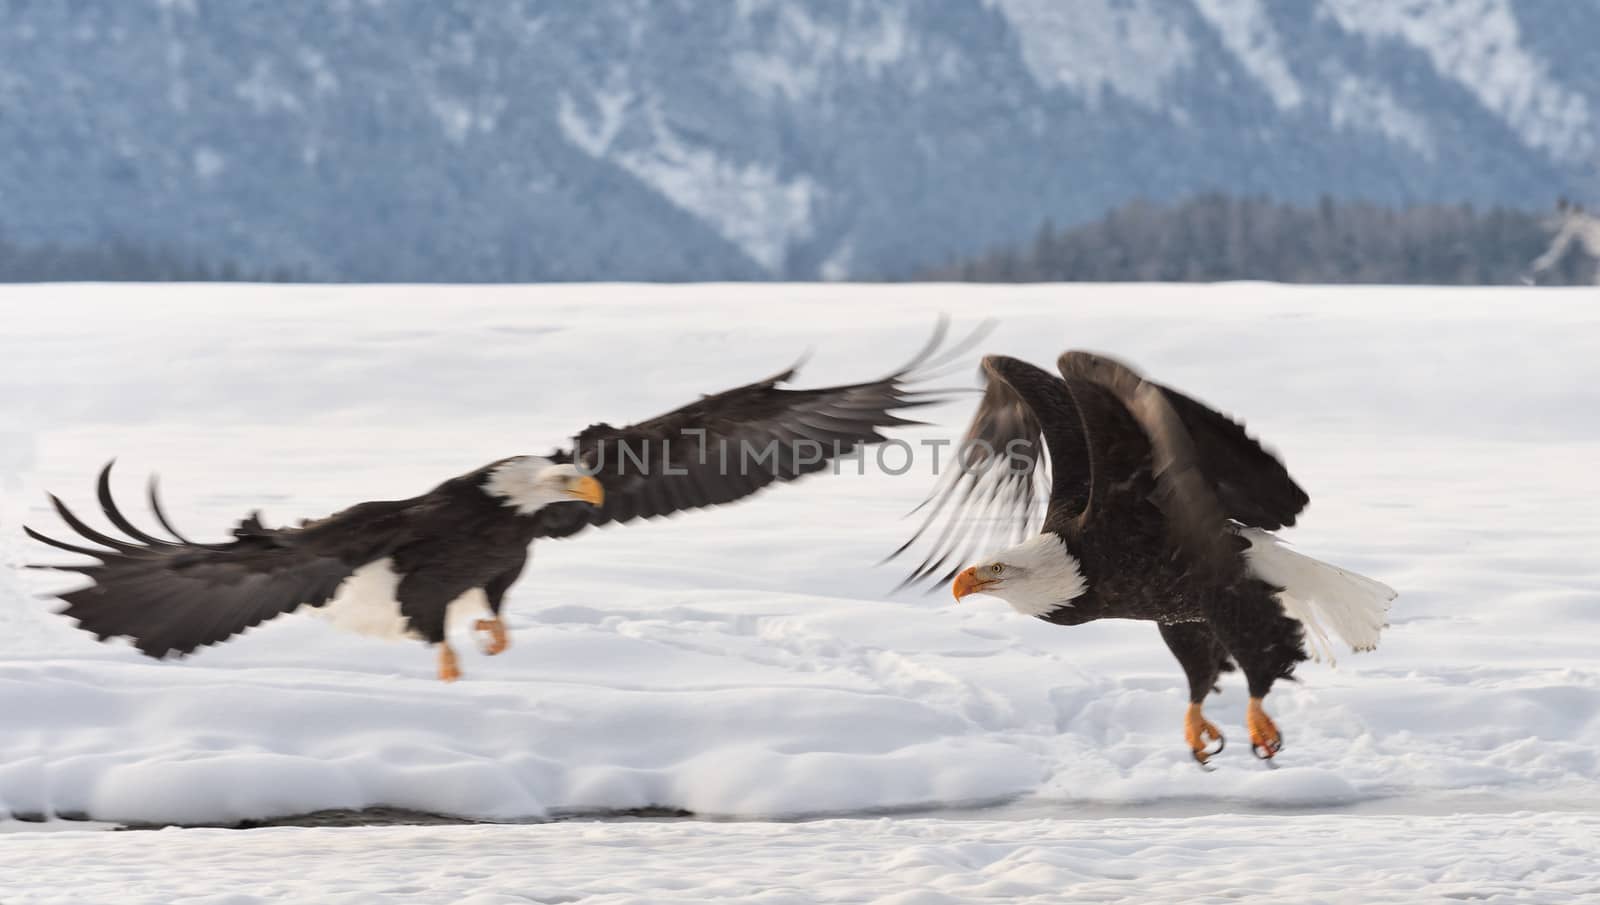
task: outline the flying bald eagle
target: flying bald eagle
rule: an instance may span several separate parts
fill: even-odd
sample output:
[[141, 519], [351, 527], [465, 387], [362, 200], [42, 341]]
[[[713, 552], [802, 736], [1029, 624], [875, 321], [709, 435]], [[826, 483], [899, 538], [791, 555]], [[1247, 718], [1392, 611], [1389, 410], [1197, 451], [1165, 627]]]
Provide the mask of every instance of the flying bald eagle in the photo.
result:
[[[952, 471], [924, 505], [933, 507], [917, 533], [893, 555], [908, 551], [942, 516], [946, 522], [908, 583], [951, 580], [957, 600], [978, 592], [1000, 597], [1021, 613], [1063, 626], [1113, 618], [1152, 620], [1187, 675], [1191, 701], [1183, 723], [1188, 746], [1201, 765], [1222, 749], [1223, 735], [1202, 713], [1202, 704], [1221, 672], [1242, 667], [1250, 692], [1247, 722], [1254, 754], [1268, 760], [1282, 748], [1282, 736], [1261, 705], [1276, 680], [1289, 677], [1308, 653], [1331, 660], [1330, 631], [1359, 652], [1375, 648], [1394, 591], [1375, 581], [1291, 551], [1271, 533], [1291, 525], [1310, 500], [1277, 459], [1228, 417], [1173, 389], [1145, 380], [1130, 367], [1102, 356], [1072, 350], [1058, 359], [1059, 377], [1017, 359], [992, 355], [981, 362], [987, 386], [963, 446], [963, 468]], [[1039, 496], [1047, 495], [1040, 534], [1030, 536]], [[1015, 544], [969, 564], [971, 554], [999, 542]]]
[[858, 446], [883, 441], [882, 427], [916, 424], [893, 413], [942, 401], [936, 392], [909, 388], [960, 351], [935, 356], [946, 331], [942, 321], [931, 342], [907, 365], [880, 381], [804, 390], [782, 388], [796, 369], [700, 400], [656, 418], [624, 428], [595, 423], [577, 435], [571, 448], [543, 456], [516, 456], [484, 465], [411, 499], [365, 502], [298, 527], [268, 528], [252, 513], [224, 543], [193, 543], [171, 526], [151, 481], [149, 500], [155, 519], [170, 538], [148, 533], [125, 516], [112, 498], [110, 464], [99, 475], [98, 499], [105, 516], [126, 538], [112, 536], [86, 524], [53, 495], [50, 499], [65, 524], [94, 547], [62, 542], [27, 527], [28, 535], [55, 548], [94, 558], [95, 563], [40, 567], [79, 573], [93, 583], [58, 595], [67, 605], [62, 612], [101, 640], [124, 635], [149, 657], [183, 656], [302, 606], [316, 608], [339, 626], [368, 634], [414, 637], [438, 648], [438, 677], [448, 682], [460, 677], [458, 659], [446, 639], [447, 626], [473, 615], [486, 654], [499, 654], [509, 643], [500, 613], [504, 597], [525, 566], [532, 540], [570, 536], [589, 526], [619, 523], [731, 502], [771, 485], [817, 471]]

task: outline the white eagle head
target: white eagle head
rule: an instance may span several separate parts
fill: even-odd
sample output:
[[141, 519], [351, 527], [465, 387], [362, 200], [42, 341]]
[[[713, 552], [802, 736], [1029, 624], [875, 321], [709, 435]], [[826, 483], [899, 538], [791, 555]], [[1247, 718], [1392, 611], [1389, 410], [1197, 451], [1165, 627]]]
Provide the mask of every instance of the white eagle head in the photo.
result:
[[508, 459], [490, 469], [482, 485], [484, 493], [502, 500], [504, 505], [515, 508], [519, 514], [529, 515], [553, 503], [580, 501], [596, 507], [604, 502], [604, 488], [597, 479], [580, 471], [575, 464], [559, 464], [538, 456], [520, 456]]
[[1070, 605], [1071, 601], [1086, 592], [1087, 586], [1078, 561], [1069, 551], [1064, 540], [1055, 534], [1047, 532], [985, 559], [959, 573], [953, 582], [952, 590], [957, 601], [975, 592], [998, 596], [1024, 615], [1041, 616]]

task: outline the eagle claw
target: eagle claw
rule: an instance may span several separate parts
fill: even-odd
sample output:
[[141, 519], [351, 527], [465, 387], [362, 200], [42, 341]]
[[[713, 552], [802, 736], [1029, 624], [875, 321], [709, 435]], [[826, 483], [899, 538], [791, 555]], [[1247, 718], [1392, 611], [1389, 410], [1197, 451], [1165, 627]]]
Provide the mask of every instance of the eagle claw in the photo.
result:
[[1282, 734], [1264, 710], [1260, 698], [1251, 698], [1247, 713], [1247, 723], [1251, 738], [1251, 750], [1255, 757], [1272, 765], [1272, 758], [1282, 750], [1283, 746]]
[[[1199, 704], [1191, 704], [1185, 716], [1185, 736], [1190, 747], [1192, 756], [1203, 768], [1210, 770], [1209, 759], [1222, 752], [1226, 746], [1225, 737], [1216, 726], [1204, 718]], [[1216, 742], [1215, 749], [1208, 749], [1207, 738]]]
[[1208, 761], [1225, 750], [1225, 739], [1219, 732], [1216, 736], [1216, 745], [1214, 749], [1197, 748], [1192, 750], [1192, 756], [1200, 766], [1208, 771], [1215, 769]]
[[498, 618], [480, 619], [474, 623], [474, 630], [478, 633], [477, 638], [480, 649], [487, 655], [497, 655], [505, 651], [509, 646], [509, 637], [508, 632], [502, 620]]

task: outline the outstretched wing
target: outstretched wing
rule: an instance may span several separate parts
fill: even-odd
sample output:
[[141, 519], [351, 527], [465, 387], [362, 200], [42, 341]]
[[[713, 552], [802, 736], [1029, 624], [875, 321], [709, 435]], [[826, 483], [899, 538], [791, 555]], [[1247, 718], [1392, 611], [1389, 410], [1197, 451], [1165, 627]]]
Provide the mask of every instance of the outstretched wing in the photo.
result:
[[1274, 531], [1294, 524], [1298, 515], [1310, 501], [1308, 495], [1291, 477], [1281, 460], [1245, 432], [1243, 425], [1223, 414], [1169, 387], [1157, 384], [1167, 401], [1190, 434], [1201, 470], [1210, 483], [1227, 516], [1247, 526]]
[[1221, 569], [1234, 560], [1236, 549], [1226, 525], [1230, 519], [1257, 526], [1290, 524], [1308, 499], [1279, 462], [1245, 434], [1241, 426], [1184, 395], [1144, 379], [1122, 362], [1090, 352], [1070, 351], [1061, 356], [1057, 366], [1068, 383], [1082, 381], [1104, 389], [1119, 401], [1148, 438], [1151, 469], [1156, 480], [1155, 504], [1160, 507], [1177, 542], [1201, 562]]
[[[945, 393], [912, 388], [980, 339], [990, 326], [986, 324], [953, 348], [940, 352], [948, 326], [941, 320], [931, 340], [907, 365], [880, 379], [864, 383], [804, 390], [783, 387], [796, 374], [794, 367], [760, 381], [707, 397], [660, 416], [625, 428], [596, 423], [578, 435], [571, 456], [606, 486], [605, 504], [588, 513], [588, 524], [618, 523], [735, 501], [774, 483], [787, 481], [827, 468], [830, 462], [864, 445], [883, 441], [882, 428], [919, 424], [896, 413], [945, 401]], [[582, 525], [571, 524], [577, 511], [552, 513], [547, 534], [570, 533]]]
[[90, 579], [91, 585], [57, 595], [68, 605], [62, 612], [101, 640], [114, 636], [128, 636], [140, 651], [155, 658], [186, 655], [201, 646], [216, 643], [302, 605], [319, 606], [327, 602], [352, 570], [387, 553], [404, 533], [410, 501], [364, 503], [300, 528], [267, 530], [254, 515], [241, 522], [229, 543], [199, 544], [187, 541], [171, 529], [151, 483], [150, 502], [159, 523], [174, 536], [168, 539], [140, 530], [118, 509], [110, 490], [111, 463], [99, 475], [98, 498], [106, 518], [127, 537], [119, 538], [90, 527], [53, 495], [50, 499], [64, 523], [91, 546], [63, 542], [26, 527], [28, 535], [55, 548], [93, 558], [95, 563], [35, 567], [77, 573]]
[[[1078, 515], [1089, 502], [1093, 466], [1080, 413], [1064, 380], [1026, 362], [1003, 356], [985, 356], [981, 370], [986, 382], [985, 392], [961, 445], [930, 496], [918, 509], [927, 511], [916, 533], [887, 558], [892, 560], [926, 540], [927, 552], [902, 585], [947, 583], [975, 555], [997, 545], [1021, 542], [1036, 526], [1042, 513], [1045, 526], [1057, 526]], [[1048, 504], [1040, 505], [1046, 491]]]

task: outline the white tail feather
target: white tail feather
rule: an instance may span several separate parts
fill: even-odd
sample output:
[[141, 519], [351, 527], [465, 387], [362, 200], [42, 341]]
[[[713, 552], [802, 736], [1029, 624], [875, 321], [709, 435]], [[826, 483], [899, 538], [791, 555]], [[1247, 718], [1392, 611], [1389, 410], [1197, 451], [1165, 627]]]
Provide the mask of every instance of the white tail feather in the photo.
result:
[[1287, 614], [1303, 624], [1308, 652], [1314, 660], [1335, 663], [1330, 632], [1358, 652], [1376, 648], [1391, 602], [1398, 594], [1383, 583], [1295, 552], [1275, 536], [1259, 529], [1247, 528], [1239, 532], [1251, 543], [1245, 554], [1253, 573], [1264, 581], [1285, 589], [1277, 596]]

